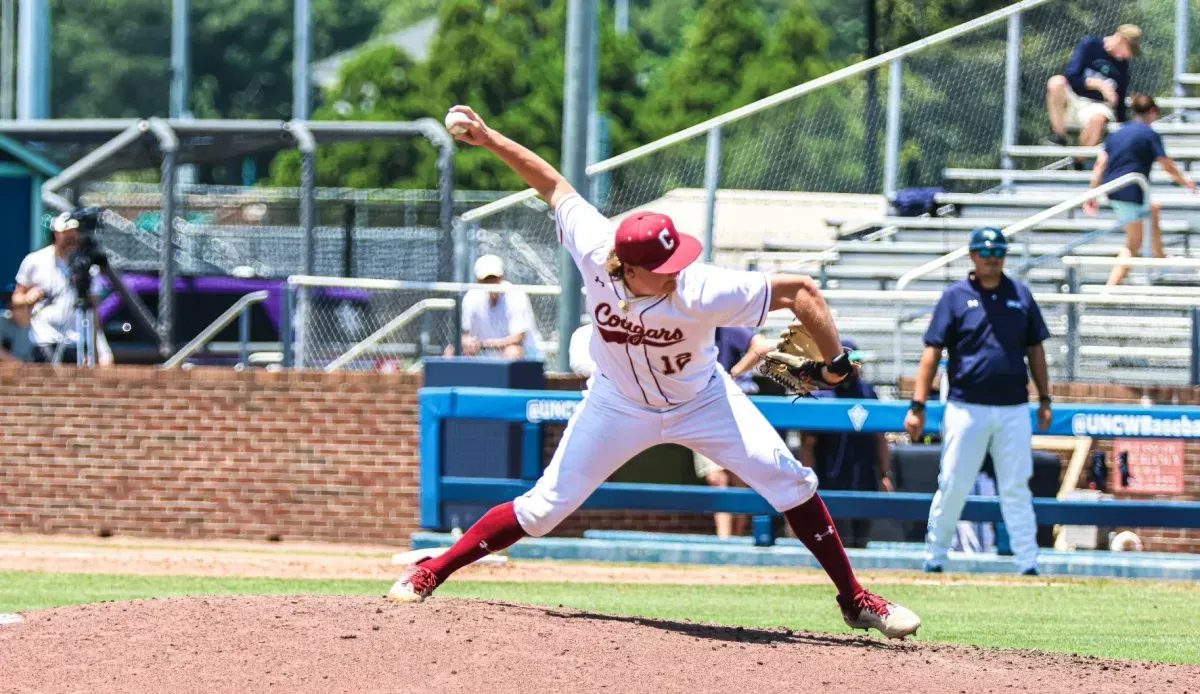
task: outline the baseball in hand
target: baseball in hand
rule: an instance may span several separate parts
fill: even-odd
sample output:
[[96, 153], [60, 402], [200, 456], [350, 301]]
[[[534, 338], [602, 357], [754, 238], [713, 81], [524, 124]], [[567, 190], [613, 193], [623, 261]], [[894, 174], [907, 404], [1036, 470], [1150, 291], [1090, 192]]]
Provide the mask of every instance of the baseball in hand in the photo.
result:
[[463, 113], [459, 112], [449, 112], [445, 118], [444, 124], [448, 132], [452, 135], [459, 135], [467, 132], [467, 127], [471, 122], [470, 117]]

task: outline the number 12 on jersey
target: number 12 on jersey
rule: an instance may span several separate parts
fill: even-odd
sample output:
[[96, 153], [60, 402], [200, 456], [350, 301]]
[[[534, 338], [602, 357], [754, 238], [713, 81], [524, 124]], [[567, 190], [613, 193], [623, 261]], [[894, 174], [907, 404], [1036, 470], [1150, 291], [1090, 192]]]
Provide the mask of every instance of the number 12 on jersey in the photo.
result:
[[666, 355], [660, 356], [664, 366], [663, 373], [667, 375], [672, 375], [682, 371], [685, 366], [692, 360], [692, 354], [689, 352], [684, 352], [671, 357]]

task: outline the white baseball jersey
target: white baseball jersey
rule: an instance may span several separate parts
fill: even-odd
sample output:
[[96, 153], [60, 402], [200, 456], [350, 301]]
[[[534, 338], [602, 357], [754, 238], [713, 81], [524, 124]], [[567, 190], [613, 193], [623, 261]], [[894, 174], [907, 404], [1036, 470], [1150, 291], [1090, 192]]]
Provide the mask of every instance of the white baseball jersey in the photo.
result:
[[695, 398], [710, 381], [717, 366], [717, 349], [713, 341], [716, 326], [761, 326], [767, 315], [770, 302], [770, 288], [766, 274], [723, 269], [695, 262], [678, 274], [675, 291], [665, 296], [633, 297], [622, 283], [609, 278], [604, 267], [614, 239], [615, 225], [576, 193], [561, 199], [555, 211], [560, 243], [571, 253], [582, 275], [589, 310], [595, 329], [589, 349], [598, 374], [609, 380], [620, 394], [636, 404], [658, 408], [678, 406]]
[[[465, 294], [462, 303], [462, 327], [464, 331], [481, 340], [504, 338], [522, 331], [525, 335], [522, 346], [527, 358], [535, 358], [538, 354], [536, 325], [530, 300], [523, 291], [511, 291], [498, 294], [498, 299], [494, 305], [489, 301], [490, 293], [480, 289], [472, 289]], [[503, 284], [512, 284], [504, 280]]]

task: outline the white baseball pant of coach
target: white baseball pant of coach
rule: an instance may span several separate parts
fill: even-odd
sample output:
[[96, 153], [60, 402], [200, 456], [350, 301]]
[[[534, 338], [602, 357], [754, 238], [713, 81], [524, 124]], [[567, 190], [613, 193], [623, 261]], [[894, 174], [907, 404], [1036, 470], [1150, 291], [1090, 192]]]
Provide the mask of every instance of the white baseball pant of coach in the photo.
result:
[[979, 405], [951, 401], [946, 403], [942, 423], [943, 445], [937, 491], [932, 502], [927, 527], [925, 565], [943, 565], [968, 495], [982, 466], [986, 454], [990, 451], [996, 472], [999, 500], [1018, 570], [1023, 572], [1037, 567], [1036, 522], [1029, 483], [1032, 473], [1032, 427], [1028, 405], [996, 406]]
[[608, 379], [597, 374], [570, 420], [552, 461], [533, 489], [514, 501], [514, 513], [523, 530], [533, 537], [543, 536], [574, 512], [605, 479], [638, 453], [659, 443], [677, 443], [728, 467], [781, 513], [803, 504], [815, 495], [818, 487], [816, 473], [796, 460], [771, 424], [725, 372], [718, 368], [704, 389], [696, 397], [675, 407], [659, 408], [636, 404], [618, 393]]

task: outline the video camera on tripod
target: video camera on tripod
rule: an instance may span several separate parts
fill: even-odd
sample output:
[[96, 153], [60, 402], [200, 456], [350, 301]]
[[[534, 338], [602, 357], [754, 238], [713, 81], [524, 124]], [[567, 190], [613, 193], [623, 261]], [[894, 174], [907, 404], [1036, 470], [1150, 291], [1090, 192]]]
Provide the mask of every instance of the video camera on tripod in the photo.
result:
[[72, 283], [76, 291], [76, 309], [83, 308], [90, 305], [89, 300], [92, 279], [91, 268], [96, 265], [102, 272], [108, 267], [108, 256], [104, 251], [96, 234], [104, 208], [96, 207], [85, 207], [66, 212], [55, 219], [54, 226], [55, 231], [77, 230], [77, 245], [68, 257]]

